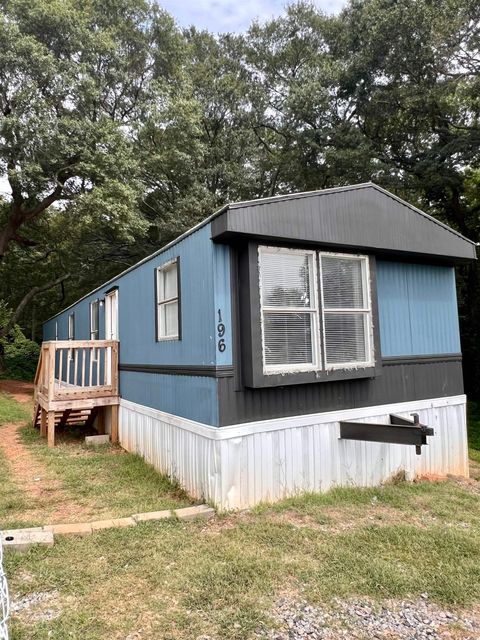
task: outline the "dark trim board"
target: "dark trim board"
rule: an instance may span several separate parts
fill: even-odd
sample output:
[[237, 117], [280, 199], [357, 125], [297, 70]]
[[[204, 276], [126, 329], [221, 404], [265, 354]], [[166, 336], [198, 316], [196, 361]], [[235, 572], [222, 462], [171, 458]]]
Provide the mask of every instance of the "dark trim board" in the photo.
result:
[[159, 374], [192, 376], [221, 378], [226, 377], [233, 377], [233, 366], [199, 365], [162, 365], [140, 364], [119, 364], [119, 371]]
[[462, 356], [461, 352], [456, 354], [430, 354], [424, 355], [402, 356], [391, 356], [382, 358], [382, 362], [383, 366], [388, 366], [402, 364], [422, 364], [436, 362], [462, 362]]
[[236, 390], [233, 377], [224, 377], [218, 380], [219, 406], [219, 426], [322, 412], [364, 407], [459, 395], [464, 393], [461, 359], [457, 356], [451, 359], [440, 355], [438, 359], [414, 361], [407, 358], [406, 361], [390, 362], [382, 367], [382, 375], [375, 378], [321, 382], [297, 385], [265, 388], [244, 388], [240, 391]]
[[[119, 365], [119, 370], [124, 371], [173, 375], [182, 375], [221, 378], [235, 377], [236, 369], [233, 365], [170, 365], [134, 364], [124, 363]], [[461, 363], [462, 358], [462, 354], [442, 354], [438, 355], [400, 356], [381, 358], [382, 366], [412, 365], [447, 362], [456, 362]], [[236, 391], [243, 392], [243, 388], [236, 379], [235, 387]], [[331, 379], [326, 382], [334, 381]]]

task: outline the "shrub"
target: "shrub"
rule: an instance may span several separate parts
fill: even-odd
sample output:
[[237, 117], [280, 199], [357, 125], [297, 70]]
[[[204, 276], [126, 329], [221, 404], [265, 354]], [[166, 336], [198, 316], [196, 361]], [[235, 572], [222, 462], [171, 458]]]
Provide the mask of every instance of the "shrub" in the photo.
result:
[[[15, 325], [8, 335], [0, 340], [0, 355], [3, 350], [3, 363], [3, 371], [0, 367], [0, 377], [26, 380], [30, 380], [34, 377], [38, 360], [40, 347], [37, 343], [27, 338], [19, 326]], [[9, 313], [8, 309], [0, 300], [0, 326], [7, 321]]]

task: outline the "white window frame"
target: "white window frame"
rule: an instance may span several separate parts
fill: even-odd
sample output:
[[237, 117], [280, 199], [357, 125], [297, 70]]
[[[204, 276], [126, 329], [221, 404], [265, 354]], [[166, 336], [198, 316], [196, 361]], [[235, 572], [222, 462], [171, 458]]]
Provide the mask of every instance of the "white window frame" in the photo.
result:
[[75, 340], [75, 313], [73, 312], [68, 315], [68, 325], [67, 329], [68, 333], [68, 340]]
[[[96, 299], [90, 303], [90, 340], [98, 340], [100, 333], [100, 300]], [[93, 321], [94, 309], [96, 306], [97, 322], [97, 328], [95, 332], [93, 329]]]
[[[324, 354], [325, 364], [325, 370], [351, 369], [364, 368], [374, 366], [373, 335], [371, 292], [371, 282], [368, 256], [359, 254], [349, 254], [319, 251], [318, 254], [320, 279], [320, 286], [322, 322], [322, 346]], [[366, 298], [367, 306], [362, 308], [337, 308], [325, 309], [324, 300], [322, 268], [322, 256], [344, 259], [356, 260], [360, 260], [362, 265], [362, 282]], [[343, 313], [347, 315], [356, 314], [363, 314], [365, 326], [365, 350], [368, 357], [366, 361], [361, 361], [327, 364], [326, 345], [325, 316], [329, 314], [335, 314], [340, 315]]]
[[[180, 313], [180, 297], [179, 274], [179, 259], [175, 258], [167, 262], [156, 268], [155, 273], [156, 308], [156, 341], [159, 342], [180, 340], [180, 324], [181, 320]], [[162, 335], [161, 332], [162, 324], [160, 311], [162, 307], [173, 302], [177, 302], [177, 333], [174, 335]], [[174, 265], [176, 266], [177, 288], [177, 295], [174, 297], [160, 300], [160, 274], [164, 271], [172, 267]]]
[[[268, 375], [283, 373], [311, 371], [315, 371], [319, 369], [321, 365], [321, 349], [319, 349], [319, 306], [317, 272], [316, 251], [267, 246], [262, 246], [259, 246], [259, 287], [261, 311], [262, 359], [264, 373]], [[280, 307], [276, 306], [266, 307], [262, 304], [262, 280], [261, 267], [262, 255], [268, 254], [272, 255], [281, 254], [298, 254], [311, 256], [310, 261], [311, 270], [310, 285], [310, 296], [313, 303], [310, 307]], [[312, 363], [305, 363], [278, 365], [266, 365], [265, 357], [264, 313], [309, 313], [311, 318], [312, 358]]]
[[[362, 254], [342, 253], [260, 245], [258, 251], [260, 310], [263, 374], [268, 375], [317, 371], [350, 370], [367, 368], [375, 366], [370, 273], [369, 256]], [[262, 255], [280, 253], [290, 254], [297, 253], [310, 256], [312, 273], [310, 285], [310, 290], [313, 306], [307, 308], [303, 307], [264, 307], [262, 300]], [[289, 365], [266, 365], [265, 357], [264, 313], [275, 312], [310, 313], [312, 320], [312, 364], [305, 363]], [[362, 282], [364, 289], [367, 306], [360, 308], [334, 308], [325, 310], [322, 271], [322, 256], [346, 259], [361, 260], [362, 268]], [[343, 363], [335, 363], [327, 364], [326, 347], [325, 316], [331, 313], [340, 314], [363, 314], [365, 319], [365, 345], [368, 360]]]

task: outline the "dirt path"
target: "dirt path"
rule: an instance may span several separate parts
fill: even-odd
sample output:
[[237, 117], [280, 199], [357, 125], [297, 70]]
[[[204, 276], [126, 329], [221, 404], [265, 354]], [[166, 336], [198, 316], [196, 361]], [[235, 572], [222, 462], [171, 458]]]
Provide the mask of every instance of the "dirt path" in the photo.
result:
[[[75, 521], [79, 521], [90, 515], [89, 511], [74, 502], [60, 486], [59, 482], [41, 461], [36, 458], [31, 451], [22, 441], [19, 431], [21, 424], [17, 423], [9, 423], [2, 425], [0, 433], [0, 447], [11, 468], [12, 479], [19, 489], [27, 495], [28, 501], [28, 508], [22, 512], [22, 519], [29, 521], [41, 521], [45, 524]], [[20, 403], [32, 403], [33, 385], [29, 383], [9, 380], [1, 380], [0, 385], [0, 391], [7, 393]], [[46, 514], [49, 522], [44, 522]]]
[[33, 399], [33, 384], [29, 382], [10, 380], [0, 380], [0, 392], [5, 392], [12, 396], [14, 399], [23, 404], [31, 403]]

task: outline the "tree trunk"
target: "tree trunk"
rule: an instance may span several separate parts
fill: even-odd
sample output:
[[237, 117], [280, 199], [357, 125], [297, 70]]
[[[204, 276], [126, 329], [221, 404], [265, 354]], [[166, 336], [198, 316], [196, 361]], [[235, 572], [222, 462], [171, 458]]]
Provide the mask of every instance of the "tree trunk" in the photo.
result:
[[463, 268], [459, 300], [461, 339], [462, 339], [463, 365], [465, 392], [473, 399], [480, 399], [480, 325], [478, 320], [480, 316], [480, 267], [476, 262]]
[[31, 340], [35, 342], [36, 332], [36, 307], [35, 300], [32, 305], [31, 327]]
[[35, 296], [48, 290], [61, 283], [71, 276], [68, 273], [43, 286], [36, 286], [27, 293], [20, 302], [9, 320], [4, 327], [0, 327], [0, 339], [4, 338], [16, 324], [24, 309], [27, 305]]
[[2, 341], [0, 339], [0, 376], [4, 373], [6, 369], [5, 360], [5, 354], [4, 345]]

